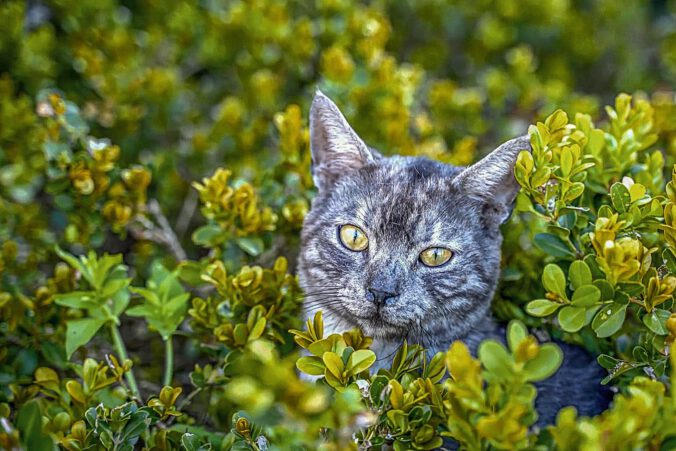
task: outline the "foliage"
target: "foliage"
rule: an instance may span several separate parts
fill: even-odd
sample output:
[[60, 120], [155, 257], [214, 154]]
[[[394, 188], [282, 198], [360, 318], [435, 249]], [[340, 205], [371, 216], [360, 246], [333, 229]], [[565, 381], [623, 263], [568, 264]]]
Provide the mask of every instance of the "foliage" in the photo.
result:
[[530, 301], [525, 310], [532, 315], [551, 319], [554, 312], [562, 331], [573, 333], [588, 327], [599, 339], [625, 335], [621, 349], [606, 341], [598, 341], [607, 350], [612, 350], [616, 357], [601, 355], [599, 362], [612, 371], [610, 377], [617, 377], [629, 370], [642, 367], [660, 378], [665, 374], [669, 344], [667, 323], [673, 311], [673, 293], [676, 286], [674, 250], [666, 236], [669, 230], [670, 192], [673, 181], [663, 188], [664, 157], [660, 152], [646, 150], [658, 139], [652, 118], [654, 111], [644, 99], [633, 102], [628, 95], [619, 95], [614, 108], [608, 107], [609, 124], [605, 130], [596, 128], [588, 116], [578, 114], [570, 124], [566, 114], [559, 110], [530, 130], [533, 153], [520, 153], [515, 172], [517, 179], [525, 188], [519, 201], [519, 209], [541, 217], [540, 233], [535, 236], [535, 244], [554, 257], [542, 272], [542, 285], [545, 291], [544, 298]]
[[[676, 320], [676, 105], [671, 87], [676, 79], [676, 3], [594, 0], [537, 2], [452, 0], [355, 2], [347, 0], [297, 1], [182, 1], [9, 0], [0, 3], [0, 23], [7, 24], [0, 39], [0, 447], [10, 449], [191, 449], [432, 449], [451, 439], [467, 449], [543, 448], [576, 449], [668, 448], [673, 444]], [[313, 198], [306, 108], [317, 86], [335, 99], [365, 141], [387, 154], [422, 155], [455, 164], [468, 164], [499, 142], [523, 132], [529, 122], [533, 151], [520, 154], [514, 174], [523, 188], [505, 234], [503, 275], [493, 313], [509, 324], [505, 345], [487, 340], [473, 357], [461, 342], [432, 357], [414, 343], [404, 343], [384, 368], [370, 374], [375, 358], [370, 339], [357, 330], [324, 337], [321, 314], [300, 327], [302, 295], [293, 272], [302, 221]], [[562, 359], [557, 347], [528, 335], [533, 328], [594, 351], [618, 392], [612, 408], [595, 418], [579, 418], [572, 409], [561, 410], [556, 424], [538, 430], [534, 383], [551, 375]]]
[[[474, 359], [463, 342], [455, 342], [446, 354], [440, 352], [428, 360], [424, 348], [404, 343], [393, 358], [391, 366], [370, 376], [367, 370], [375, 361], [376, 357], [372, 351], [363, 348], [372, 343], [357, 330], [323, 338], [322, 312], [318, 312], [312, 321], [308, 320], [305, 331], [293, 331], [297, 343], [313, 355], [299, 358], [297, 364], [298, 369], [308, 375], [323, 376], [319, 379], [340, 392], [354, 385], [361, 390], [363, 401], [373, 417], [372, 424], [367, 425], [356, 435], [360, 447], [379, 449], [386, 443], [397, 449], [435, 449], [443, 444], [442, 436], [451, 437], [473, 450], [489, 444], [501, 448], [511, 448], [528, 445], [527, 429], [535, 420], [537, 415], [533, 407], [536, 391], [531, 382], [547, 378], [559, 367], [562, 357], [560, 350], [553, 344], [538, 345], [537, 341], [520, 322], [512, 322], [508, 329], [507, 339], [509, 351], [497, 341], [487, 340], [479, 347], [479, 359]], [[443, 382], [447, 369], [451, 377]]]

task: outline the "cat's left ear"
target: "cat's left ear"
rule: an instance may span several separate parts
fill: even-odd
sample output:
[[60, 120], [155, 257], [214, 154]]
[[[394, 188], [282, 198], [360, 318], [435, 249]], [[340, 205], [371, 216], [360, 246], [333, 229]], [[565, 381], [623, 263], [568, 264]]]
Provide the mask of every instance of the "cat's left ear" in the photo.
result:
[[531, 151], [530, 138], [526, 135], [506, 142], [482, 159], [459, 174], [453, 181], [454, 185], [469, 196], [480, 199], [486, 203], [484, 213], [489, 221], [498, 225], [504, 222], [510, 215], [515, 198], [519, 191], [520, 187], [514, 176], [514, 169], [518, 155], [523, 150]]
[[315, 184], [320, 191], [328, 188], [341, 176], [351, 171], [355, 171], [377, 159], [378, 155], [370, 150], [349, 124], [336, 105], [328, 97], [318, 90], [315, 94], [310, 111], [310, 140], [312, 156], [312, 173]]

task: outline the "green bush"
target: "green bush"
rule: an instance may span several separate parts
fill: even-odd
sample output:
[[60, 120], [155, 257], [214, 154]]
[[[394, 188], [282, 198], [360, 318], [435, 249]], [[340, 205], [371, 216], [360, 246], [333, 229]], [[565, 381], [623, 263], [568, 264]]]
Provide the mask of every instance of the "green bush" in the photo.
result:
[[[10, 0], [0, 3], [0, 23], [7, 25], [0, 38], [0, 447], [10, 449], [341, 449], [435, 449], [448, 437], [469, 449], [557, 448], [562, 449], [671, 449], [676, 441], [675, 349], [676, 331], [676, 101], [670, 88], [676, 80], [676, 2], [547, 1], [379, 1], [132, 1], [52, 0], [42, 3]], [[502, 281], [494, 304], [494, 315], [509, 323], [506, 346], [486, 340], [474, 358], [461, 342], [429, 359], [414, 342], [401, 347], [389, 367], [371, 375], [371, 340], [356, 330], [324, 337], [321, 315], [301, 325], [302, 293], [293, 272], [300, 228], [313, 196], [306, 110], [317, 85], [337, 100], [364, 140], [388, 153], [426, 156], [454, 164], [468, 164], [494, 144], [529, 129], [533, 152], [520, 154], [514, 173], [522, 188], [505, 235]], [[556, 424], [538, 430], [534, 383], [553, 374], [562, 358], [555, 344], [539, 343], [527, 328], [588, 348], [609, 372], [603, 382], [619, 391], [611, 408], [595, 418], [578, 418], [572, 408], [560, 411]], [[298, 378], [298, 370], [321, 380], [317, 384]]]

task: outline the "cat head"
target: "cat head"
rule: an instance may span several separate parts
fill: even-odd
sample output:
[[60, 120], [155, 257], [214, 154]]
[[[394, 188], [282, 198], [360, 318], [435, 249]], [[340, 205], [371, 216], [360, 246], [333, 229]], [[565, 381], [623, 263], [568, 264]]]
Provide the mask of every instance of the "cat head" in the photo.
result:
[[442, 332], [445, 337], [462, 337], [486, 317], [499, 275], [502, 236], [499, 227], [508, 217], [519, 188], [512, 172], [519, 151], [531, 149], [527, 136], [503, 144], [479, 162], [467, 168], [461, 168], [421, 158], [397, 156], [385, 157], [367, 146], [349, 125], [335, 104], [318, 91], [311, 106], [310, 125], [313, 176], [318, 192], [304, 223], [298, 271], [301, 283], [306, 293], [305, 308], [307, 315], [322, 309], [326, 322], [342, 329], [359, 327], [370, 336], [386, 339], [408, 338], [423, 343]]

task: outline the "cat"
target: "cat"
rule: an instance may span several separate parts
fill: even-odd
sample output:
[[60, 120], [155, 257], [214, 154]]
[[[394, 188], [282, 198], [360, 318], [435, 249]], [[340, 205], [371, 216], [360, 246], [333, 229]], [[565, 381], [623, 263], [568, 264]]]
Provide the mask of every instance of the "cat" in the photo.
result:
[[[348, 123], [336, 105], [323, 92], [317, 91], [310, 109], [310, 141], [313, 179], [318, 191], [303, 225], [298, 266], [299, 283], [305, 292], [304, 309], [305, 317], [312, 317], [317, 310], [322, 310], [326, 335], [359, 328], [374, 340], [372, 348], [378, 357], [373, 370], [386, 365], [403, 341], [423, 344], [431, 354], [446, 350], [453, 341], [462, 340], [475, 352], [479, 343], [488, 337], [504, 341], [504, 328], [490, 318], [490, 305], [499, 279], [502, 237], [500, 226], [509, 218], [519, 187], [512, 172], [518, 153], [531, 148], [528, 136], [519, 137], [503, 144], [477, 163], [466, 168], [444, 164], [420, 157], [397, 156], [385, 157], [365, 144]], [[567, 405], [574, 405], [582, 416], [597, 414], [608, 406], [611, 392], [599, 384], [604, 374], [591, 355], [579, 347], [558, 343], [564, 352], [563, 365], [553, 377], [537, 384], [539, 393], [536, 403], [540, 425], [552, 423], [558, 410]]]

